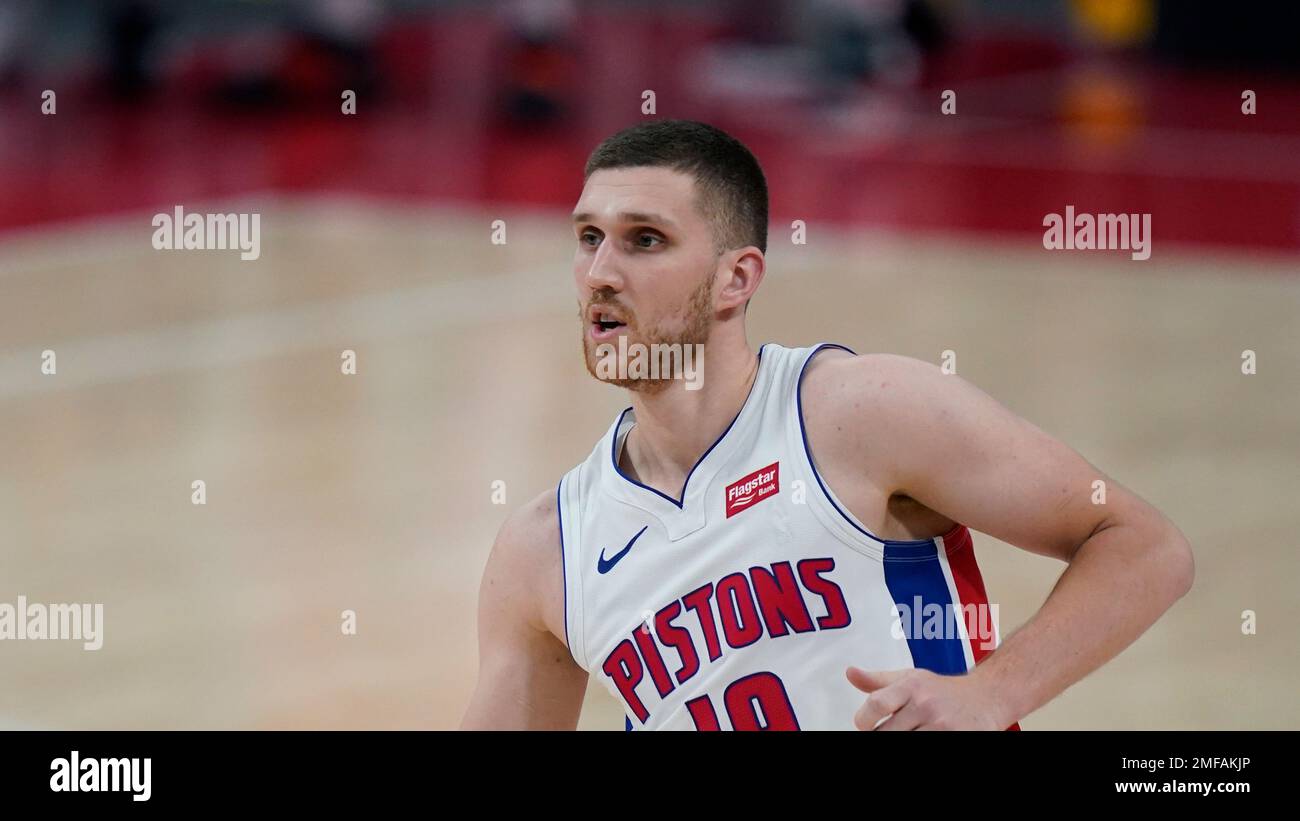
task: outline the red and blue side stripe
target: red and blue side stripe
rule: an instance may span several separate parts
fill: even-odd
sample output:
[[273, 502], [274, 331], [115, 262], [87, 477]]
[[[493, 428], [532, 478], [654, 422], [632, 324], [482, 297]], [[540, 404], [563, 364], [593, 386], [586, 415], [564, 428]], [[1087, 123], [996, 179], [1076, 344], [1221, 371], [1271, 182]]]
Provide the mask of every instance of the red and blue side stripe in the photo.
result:
[[[979, 614], [968, 609], [971, 604], [985, 611], [989, 605], [987, 593], [976, 561], [970, 531], [960, 525], [946, 535], [927, 542], [884, 542], [884, 572], [886, 584], [895, 603], [906, 612], [913, 612], [918, 596], [923, 609], [937, 604], [945, 615], [945, 624], [950, 617], [960, 627], [958, 636], [945, 633], [940, 636], [913, 635], [916, 630], [906, 629], [906, 639], [915, 667], [946, 675], [965, 674], [991, 652], [979, 635]], [[1008, 729], [1020, 729], [1017, 723]]]

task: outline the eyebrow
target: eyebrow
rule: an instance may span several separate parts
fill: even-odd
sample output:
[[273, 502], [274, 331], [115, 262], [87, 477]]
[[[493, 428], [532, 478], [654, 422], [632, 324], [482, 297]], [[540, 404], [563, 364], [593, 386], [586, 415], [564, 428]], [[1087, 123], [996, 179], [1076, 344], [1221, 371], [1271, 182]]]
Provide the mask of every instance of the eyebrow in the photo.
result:
[[[664, 216], [652, 213], [642, 212], [621, 212], [615, 215], [618, 221], [632, 223], [650, 223], [661, 224], [676, 229], [676, 223]], [[573, 213], [573, 223], [593, 222], [593, 215], [587, 212]]]

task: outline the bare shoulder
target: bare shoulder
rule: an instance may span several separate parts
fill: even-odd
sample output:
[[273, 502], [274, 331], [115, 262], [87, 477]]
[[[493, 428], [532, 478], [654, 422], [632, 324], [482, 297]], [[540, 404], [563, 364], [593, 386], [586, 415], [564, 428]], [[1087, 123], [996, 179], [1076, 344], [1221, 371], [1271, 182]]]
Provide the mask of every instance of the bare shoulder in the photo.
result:
[[555, 491], [544, 492], [508, 517], [500, 528], [484, 571], [479, 594], [479, 679], [461, 725], [464, 729], [574, 729], [577, 725], [588, 676], [565, 648], [562, 563]]
[[482, 598], [497, 602], [534, 629], [549, 632], [561, 639], [564, 633], [562, 556], [560, 546], [560, 530], [555, 489], [543, 492], [515, 511], [504, 521], [498, 532], [483, 580]]
[[852, 400], [859, 400], [893, 387], [895, 393], [927, 387], [930, 382], [947, 378], [939, 368], [931, 363], [902, 355], [886, 353], [852, 354], [839, 348], [819, 353], [808, 366], [803, 381], [803, 392], [805, 397], [818, 394]]
[[558, 545], [559, 531], [556, 491], [552, 488], [541, 493], [510, 514], [501, 526], [497, 539], [498, 544], [504, 544], [508, 550], [524, 554], [525, 558], [532, 554], [544, 551], [539, 550], [543, 542], [554, 540]]
[[836, 433], [850, 434], [868, 424], [877, 429], [917, 421], [916, 414], [929, 410], [938, 413], [946, 412], [951, 404], [960, 404], [973, 386], [956, 376], [944, 374], [936, 365], [906, 356], [884, 353], [854, 355], [844, 351], [835, 350], [817, 354], [805, 373], [802, 386], [802, 399], [806, 424], [816, 425], [826, 438], [837, 440]]
[[819, 469], [824, 466], [834, 475], [843, 466], [840, 482], [848, 484], [864, 472], [886, 497], [896, 492], [906, 493], [916, 471], [954, 457], [954, 439], [977, 449], [988, 443], [988, 428], [1006, 423], [1013, 416], [973, 384], [930, 363], [906, 356], [882, 353], [855, 355], [837, 351], [819, 354], [806, 371], [801, 393], [803, 421], [810, 443], [820, 458]]

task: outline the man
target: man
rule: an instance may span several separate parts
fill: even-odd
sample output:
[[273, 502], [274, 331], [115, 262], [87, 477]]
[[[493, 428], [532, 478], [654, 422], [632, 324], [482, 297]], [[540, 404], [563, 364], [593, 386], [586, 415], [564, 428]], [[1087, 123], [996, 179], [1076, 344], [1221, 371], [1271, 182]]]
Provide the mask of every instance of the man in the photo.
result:
[[[586, 461], [504, 523], [487, 563], [479, 596], [480, 672], [463, 728], [574, 728], [590, 672], [625, 706], [627, 729], [1006, 729], [1111, 658], [1143, 633], [1193, 582], [1193, 558], [1184, 536], [1158, 512], [1067, 448], [967, 383], [919, 360], [884, 354], [855, 355], [839, 346], [749, 348], [744, 311], [764, 277], [768, 193], [760, 166], [743, 145], [715, 128], [695, 122], [659, 120], [615, 134], [592, 153], [573, 218], [577, 287], [587, 367], [597, 378], [629, 390], [631, 401]], [[1023, 627], [998, 646], [967, 527], [1069, 564], [1048, 599]], [[624, 360], [650, 348], [676, 356], [651, 373]], [[1106, 482], [1105, 504], [1093, 504], [1098, 479]]]

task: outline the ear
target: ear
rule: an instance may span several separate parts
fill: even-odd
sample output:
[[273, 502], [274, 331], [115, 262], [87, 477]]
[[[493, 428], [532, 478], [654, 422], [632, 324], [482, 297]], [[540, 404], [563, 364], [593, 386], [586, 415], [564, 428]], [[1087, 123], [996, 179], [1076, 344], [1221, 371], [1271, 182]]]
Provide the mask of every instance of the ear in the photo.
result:
[[754, 245], [724, 253], [723, 261], [726, 266], [720, 272], [720, 277], [723, 283], [716, 305], [719, 312], [743, 307], [753, 295], [761, 283], [765, 274], [765, 255]]

